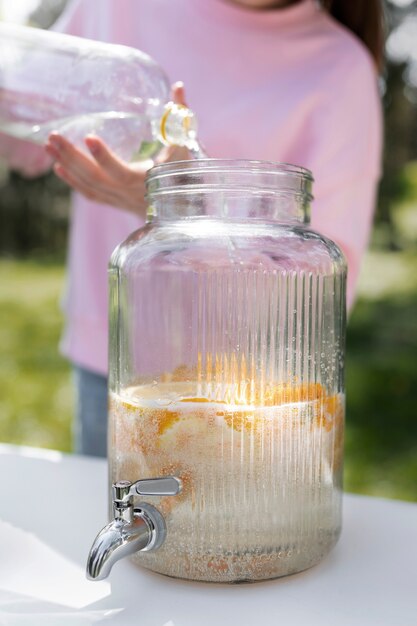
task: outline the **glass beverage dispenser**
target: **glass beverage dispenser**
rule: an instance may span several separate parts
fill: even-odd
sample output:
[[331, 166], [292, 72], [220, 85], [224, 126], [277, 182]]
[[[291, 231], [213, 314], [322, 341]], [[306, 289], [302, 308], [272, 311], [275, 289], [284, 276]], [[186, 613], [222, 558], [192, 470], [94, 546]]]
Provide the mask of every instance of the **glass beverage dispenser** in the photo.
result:
[[170, 576], [196, 580], [224, 582], [254, 581], [292, 574], [314, 565], [336, 544], [341, 528], [341, 491], [344, 412], [345, 261], [337, 245], [308, 228], [312, 178], [308, 171], [292, 165], [245, 161], [198, 160], [155, 166], [147, 179], [150, 221], [116, 249], [110, 264], [110, 369], [109, 454], [114, 519], [98, 536], [89, 555], [88, 574], [91, 579], [105, 577], [114, 561], [129, 553], [138, 565]]

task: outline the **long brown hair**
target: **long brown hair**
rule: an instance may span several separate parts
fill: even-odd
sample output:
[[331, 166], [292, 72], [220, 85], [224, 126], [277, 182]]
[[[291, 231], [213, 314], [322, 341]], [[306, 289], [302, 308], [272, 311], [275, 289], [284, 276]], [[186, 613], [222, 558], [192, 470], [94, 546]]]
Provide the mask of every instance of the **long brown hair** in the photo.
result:
[[338, 21], [354, 33], [365, 45], [369, 50], [375, 61], [378, 70], [381, 71], [383, 66], [385, 30], [382, 0], [322, 0], [323, 7]]

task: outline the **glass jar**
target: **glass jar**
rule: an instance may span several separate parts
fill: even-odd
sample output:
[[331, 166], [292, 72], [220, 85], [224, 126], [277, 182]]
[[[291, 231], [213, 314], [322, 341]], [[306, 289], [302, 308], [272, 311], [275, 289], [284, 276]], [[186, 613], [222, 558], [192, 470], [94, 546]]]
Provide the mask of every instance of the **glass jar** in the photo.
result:
[[150, 210], [148, 223], [115, 250], [110, 267], [110, 369], [109, 458], [111, 482], [171, 475], [182, 480], [182, 493], [176, 496], [142, 499], [156, 506], [165, 518], [167, 533], [164, 544], [154, 552], [137, 552], [132, 559], [143, 567], [171, 576], [204, 581], [231, 582], [262, 580], [295, 573], [316, 564], [336, 543], [341, 529], [341, 495], [344, 413], [344, 366], [346, 261], [336, 244], [308, 228], [312, 178], [307, 170], [287, 164], [209, 159], [165, 164], [151, 169], [147, 183]]

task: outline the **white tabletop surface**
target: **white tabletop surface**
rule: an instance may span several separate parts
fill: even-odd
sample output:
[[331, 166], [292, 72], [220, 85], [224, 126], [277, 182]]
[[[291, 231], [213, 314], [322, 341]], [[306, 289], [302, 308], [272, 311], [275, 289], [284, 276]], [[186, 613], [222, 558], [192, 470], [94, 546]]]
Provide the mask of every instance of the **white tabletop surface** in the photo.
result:
[[93, 538], [106, 522], [107, 479], [105, 462], [48, 451], [0, 445], [0, 624], [48, 626], [90, 624], [98, 622], [120, 626], [253, 626], [285, 625], [293, 626], [417, 626], [417, 504], [348, 495], [344, 499], [344, 528], [338, 545], [322, 563], [306, 572], [282, 579], [254, 584], [224, 585], [179, 581], [141, 570], [125, 559], [115, 565], [108, 582], [87, 582], [84, 576], [86, 558]]

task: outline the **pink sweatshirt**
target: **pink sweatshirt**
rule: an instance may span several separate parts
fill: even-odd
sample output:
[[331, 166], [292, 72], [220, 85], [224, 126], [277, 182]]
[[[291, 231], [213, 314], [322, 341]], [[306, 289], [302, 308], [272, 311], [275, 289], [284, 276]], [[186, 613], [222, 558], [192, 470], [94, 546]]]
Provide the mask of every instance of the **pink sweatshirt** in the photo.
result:
[[[271, 11], [252, 11], [222, 0], [149, 0], [76, 0], [71, 3], [55, 28], [77, 35], [138, 48], [150, 54], [165, 70], [172, 81], [184, 80], [189, 105], [198, 116], [201, 139], [211, 157], [260, 159], [293, 163], [310, 168], [315, 176], [312, 227], [339, 244], [347, 257], [349, 267], [348, 300], [351, 305], [361, 259], [368, 242], [380, 169], [381, 137], [381, 114], [376, 72], [370, 54], [359, 41], [318, 7], [314, 0], [304, 0], [288, 8]], [[143, 224], [133, 215], [110, 207], [95, 204], [76, 194], [74, 198], [69, 258], [69, 276], [65, 307], [66, 327], [61, 350], [74, 362], [103, 374], [107, 369], [107, 265], [112, 251], [129, 233]]]

